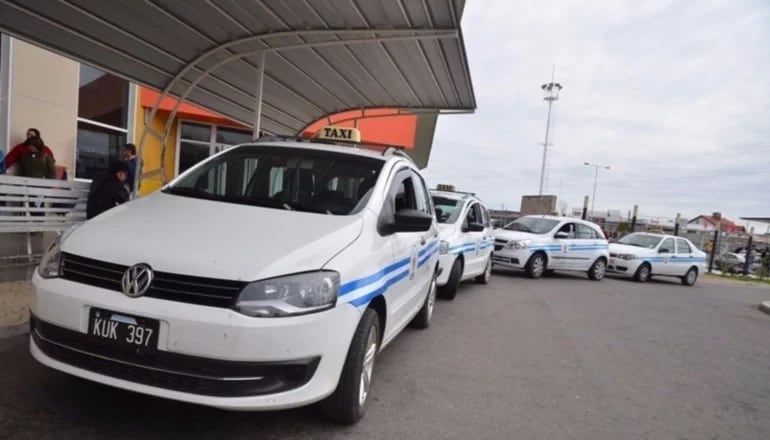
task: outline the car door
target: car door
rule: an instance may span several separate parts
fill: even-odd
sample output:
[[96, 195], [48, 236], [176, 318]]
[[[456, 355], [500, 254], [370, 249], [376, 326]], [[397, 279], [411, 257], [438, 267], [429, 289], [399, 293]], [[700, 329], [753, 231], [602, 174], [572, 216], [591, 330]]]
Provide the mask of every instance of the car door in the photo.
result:
[[487, 209], [483, 205], [479, 204], [480, 209], [484, 220], [484, 224], [485, 228], [481, 246], [481, 250], [483, 265], [484, 265], [482, 270], [486, 268], [486, 263], [491, 257], [491, 253], [493, 252], [494, 242], [494, 236], [492, 220]]
[[589, 270], [594, 261], [604, 254], [605, 246], [604, 238], [600, 238], [599, 231], [588, 225], [580, 223], [576, 223], [576, 238], [571, 248], [571, 254], [574, 258], [575, 269], [580, 270]]
[[483, 217], [478, 203], [474, 202], [468, 205], [466, 216], [462, 225], [464, 238], [462, 243], [468, 244], [463, 253], [465, 264], [463, 278], [477, 275], [482, 272], [485, 261], [482, 256], [481, 247], [484, 236], [484, 231], [472, 231], [469, 226], [472, 224], [484, 225]]
[[[390, 279], [386, 297], [388, 309], [388, 333], [397, 332], [408, 323], [417, 307], [421, 305], [432, 276], [429, 262], [431, 261], [428, 246], [433, 245], [437, 250], [437, 231], [435, 223], [428, 232], [398, 232], [391, 234], [390, 239], [393, 255], [393, 265], [405, 265], [408, 270], [400, 270], [398, 279]], [[426, 199], [426, 191], [421, 179], [408, 168], [402, 168], [395, 175], [391, 182], [383, 209], [384, 216], [391, 217], [399, 210], [409, 209], [430, 211], [430, 201]], [[383, 221], [392, 221], [392, 218], [387, 218]], [[433, 234], [432, 240], [427, 239]]]
[[652, 271], [654, 274], [665, 275], [672, 275], [676, 274], [675, 264], [672, 260], [676, 252], [674, 238], [668, 237], [663, 240], [659, 245], [657, 258], [655, 258], [652, 267]]
[[[575, 259], [578, 253], [573, 247], [576, 241], [576, 224], [572, 222], [567, 222], [558, 228], [553, 238], [555, 243], [560, 247], [551, 246], [547, 252], [549, 256], [548, 269], [558, 269], [571, 270], [577, 266]], [[563, 238], [560, 234], [566, 234]]]
[[692, 267], [695, 263], [695, 259], [693, 255], [693, 250], [689, 244], [685, 239], [678, 238], [676, 241], [676, 254], [672, 257], [673, 265], [672, 269], [673, 275], [684, 276], [691, 266]]

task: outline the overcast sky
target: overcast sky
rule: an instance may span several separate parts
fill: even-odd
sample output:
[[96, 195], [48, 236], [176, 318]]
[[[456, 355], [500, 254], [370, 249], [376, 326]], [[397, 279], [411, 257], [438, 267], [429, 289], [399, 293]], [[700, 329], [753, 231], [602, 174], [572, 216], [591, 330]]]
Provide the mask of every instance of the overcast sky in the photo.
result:
[[625, 212], [638, 203], [641, 215], [674, 216], [679, 212], [688, 217], [720, 211], [727, 217], [770, 215], [770, 3], [766, 0], [693, 1], [629, 0], [540, 1], [479, 0], [467, 2], [462, 25], [478, 107], [474, 115], [440, 116], [426, 178], [430, 184], [453, 183], [461, 190], [476, 191], [490, 208], [518, 208], [522, 194], [537, 194], [547, 111], [540, 85], [550, 80], [552, 65], [556, 64], [556, 80], [565, 86], [553, 110], [546, 193], [557, 194], [572, 207], [582, 206], [583, 196], [592, 192], [594, 170], [582, 164], [587, 161], [612, 167], [600, 172], [595, 209], [618, 209]]

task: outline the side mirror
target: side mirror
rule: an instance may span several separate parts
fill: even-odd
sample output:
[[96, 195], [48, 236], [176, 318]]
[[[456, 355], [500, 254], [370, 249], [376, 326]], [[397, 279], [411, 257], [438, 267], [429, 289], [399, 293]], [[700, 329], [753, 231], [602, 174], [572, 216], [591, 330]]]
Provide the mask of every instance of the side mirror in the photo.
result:
[[569, 238], [569, 234], [565, 232], [558, 232], [555, 234], [555, 238], [558, 239], [567, 239]]
[[421, 232], [428, 231], [432, 225], [434, 217], [427, 213], [421, 211], [410, 209], [406, 209], [396, 212], [394, 216], [395, 221], [391, 226], [391, 232]]
[[471, 232], [483, 232], [485, 228], [485, 226], [479, 223], [471, 222], [468, 226], [468, 230]]

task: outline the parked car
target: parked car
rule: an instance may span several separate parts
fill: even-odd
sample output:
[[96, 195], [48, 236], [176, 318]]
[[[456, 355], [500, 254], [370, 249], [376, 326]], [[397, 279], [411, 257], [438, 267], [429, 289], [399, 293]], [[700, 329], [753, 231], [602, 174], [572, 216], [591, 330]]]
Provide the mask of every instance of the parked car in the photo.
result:
[[591, 280], [600, 280], [604, 278], [609, 257], [608, 243], [599, 226], [593, 223], [573, 218], [549, 216], [524, 216], [500, 229], [494, 230], [495, 240], [493, 259], [494, 264], [503, 267], [524, 270], [530, 278], [539, 278], [548, 270], [565, 270], [586, 272]]
[[743, 272], [743, 269], [746, 262], [745, 256], [737, 253], [726, 253], [715, 258], [715, 266], [717, 269], [732, 273], [736, 273]]
[[630, 277], [639, 282], [646, 282], [653, 276], [661, 276], [678, 277], [684, 285], [691, 286], [695, 284], [698, 276], [706, 271], [706, 254], [698, 249], [694, 244], [685, 238], [662, 234], [642, 233], [633, 233], [623, 237], [609, 246], [610, 254], [610, 262], [607, 271]]
[[491, 273], [491, 259], [494, 237], [488, 212], [481, 201], [473, 194], [454, 191], [453, 187], [444, 185], [441, 189], [431, 190], [440, 232], [439, 257], [439, 274], [437, 280], [439, 296], [450, 300], [455, 298], [460, 282], [473, 279], [480, 284], [488, 284]]
[[31, 304], [31, 354], [44, 365], [99, 383], [160, 397], [231, 410], [272, 410], [302, 406], [321, 401], [320, 410], [335, 422], [352, 423], [363, 417], [369, 403], [376, 355], [410, 323], [423, 329], [430, 325], [435, 300], [438, 244], [438, 231], [428, 190], [417, 166], [397, 149], [383, 152], [317, 142], [267, 141], [233, 147], [198, 164], [158, 192], [112, 209], [56, 240], [45, 255], [33, 280]]

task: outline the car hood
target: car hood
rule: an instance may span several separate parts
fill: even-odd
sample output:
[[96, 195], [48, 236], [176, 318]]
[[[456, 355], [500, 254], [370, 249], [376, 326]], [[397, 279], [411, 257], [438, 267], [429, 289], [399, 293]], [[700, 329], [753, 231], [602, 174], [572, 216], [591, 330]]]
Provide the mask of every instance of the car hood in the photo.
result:
[[655, 250], [640, 247], [615, 243], [611, 243], [609, 246], [609, 253], [626, 254], [644, 256], [655, 255]]
[[294, 273], [321, 269], [334, 256], [361, 235], [363, 220], [359, 215], [339, 216], [298, 212], [212, 201], [172, 195], [159, 192], [112, 209], [78, 227], [62, 243], [63, 252], [123, 265], [146, 263], [158, 271], [222, 279], [249, 281]]
[[538, 239], [544, 237], [541, 235], [520, 231], [514, 231], [502, 229], [495, 229], [494, 234], [495, 238], [508, 241], [515, 240]]

